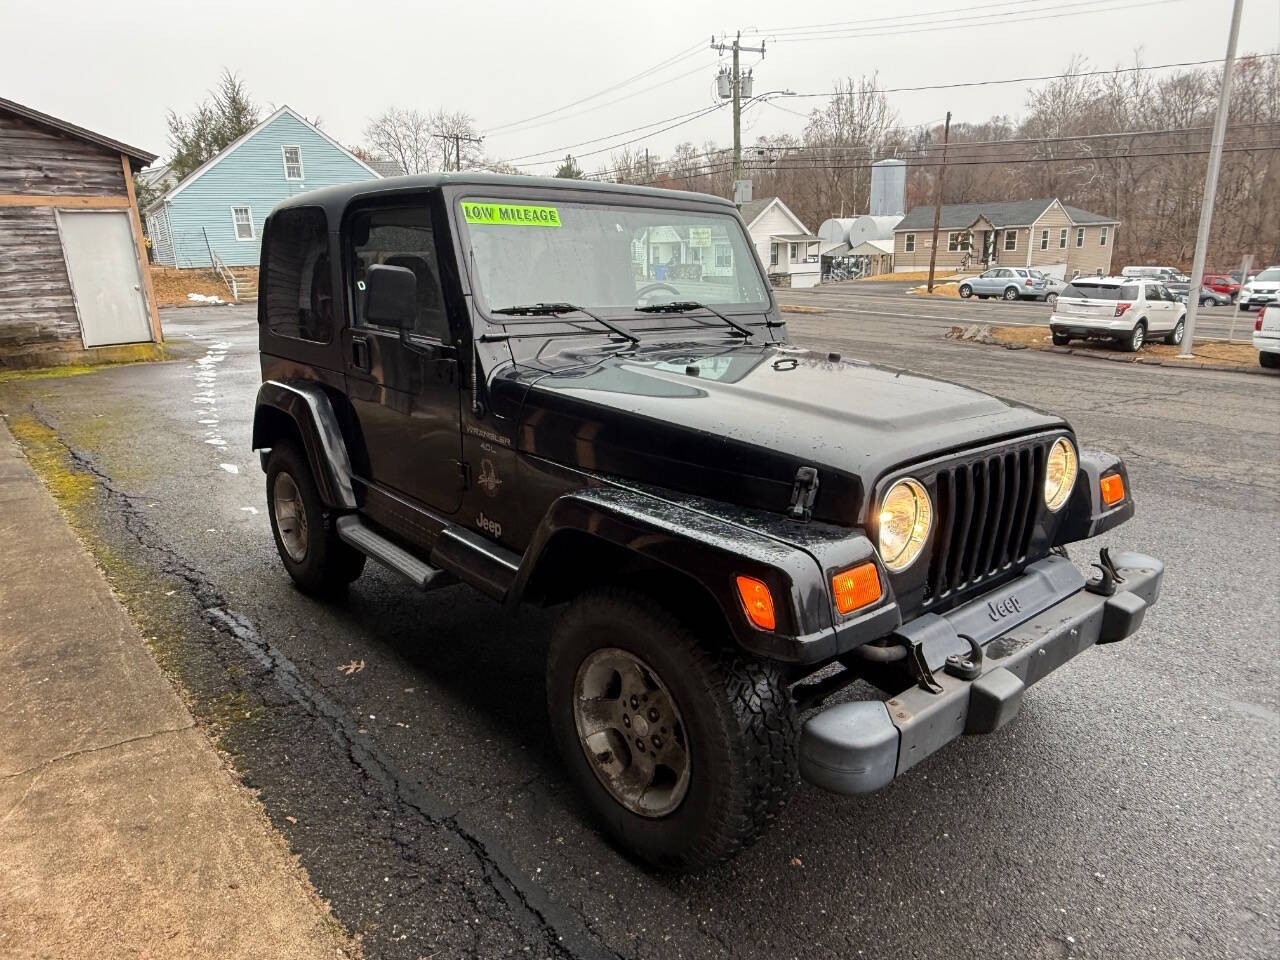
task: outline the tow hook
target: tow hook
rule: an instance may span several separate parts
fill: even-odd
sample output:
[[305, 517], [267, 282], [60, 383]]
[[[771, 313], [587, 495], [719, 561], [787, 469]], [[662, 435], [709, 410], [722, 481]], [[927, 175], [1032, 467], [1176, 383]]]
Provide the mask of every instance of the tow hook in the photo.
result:
[[974, 638], [966, 634], [957, 634], [960, 638], [967, 641], [970, 647], [970, 652], [967, 656], [960, 654], [953, 654], [946, 658], [944, 668], [951, 675], [964, 680], [973, 680], [980, 676], [983, 663], [983, 652], [981, 647]]
[[1109, 553], [1109, 548], [1104, 547], [1100, 550], [1099, 561], [1090, 564], [1101, 572], [1099, 579], [1089, 581], [1086, 585], [1086, 590], [1099, 595], [1109, 597], [1114, 595], [1117, 590], [1117, 585], [1124, 582]]

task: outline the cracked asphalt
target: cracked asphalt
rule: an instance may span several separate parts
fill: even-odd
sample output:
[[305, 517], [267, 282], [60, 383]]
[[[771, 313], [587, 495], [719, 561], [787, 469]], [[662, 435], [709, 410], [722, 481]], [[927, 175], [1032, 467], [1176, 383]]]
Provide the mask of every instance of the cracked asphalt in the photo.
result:
[[258, 372], [253, 308], [187, 308], [165, 312], [166, 335], [188, 358], [63, 378], [0, 382], [0, 408], [34, 457], [64, 459], [67, 471], [92, 477], [92, 495], [62, 503], [200, 721], [229, 755], [342, 923], [361, 937], [368, 958], [473, 957], [1109, 957], [1271, 957], [1280, 952], [1277, 857], [1280, 569], [1280, 383], [1274, 378], [1124, 365], [945, 341], [946, 322], [858, 311], [856, 305], [788, 318], [793, 340], [960, 381], [1066, 414], [1086, 445], [1108, 448], [1127, 458], [1139, 515], [1104, 541], [1153, 553], [1168, 563], [1163, 598], [1135, 639], [1084, 654], [1031, 691], [1015, 724], [990, 737], [962, 739], [879, 794], [850, 800], [802, 786], [767, 837], [732, 863], [692, 878], [648, 873], [612, 849], [588, 825], [551, 746], [541, 691], [546, 641], [558, 611], [504, 612], [462, 586], [420, 595], [373, 563], [343, 602], [319, 603], [297, 594], [278, 563], [265, 514], [263, 477], [248, 443]]

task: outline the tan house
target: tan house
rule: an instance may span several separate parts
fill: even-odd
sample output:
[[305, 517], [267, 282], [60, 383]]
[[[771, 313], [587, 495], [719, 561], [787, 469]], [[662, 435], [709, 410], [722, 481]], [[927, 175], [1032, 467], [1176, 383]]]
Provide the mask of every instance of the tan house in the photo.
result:
[[[1034, 267], [1067, 279], [1077, 274], [1109, 273], [1118, 220], [1063, 204], [1055, 198], [1034, 200], [943, 205], [941, 209], [936, 268], [945, 273], [984, 270], [993, 265]], [[934, 206], [915, 206], [897, 225], [894, 232], [894, 272], [927, 271], [931, 253]]]

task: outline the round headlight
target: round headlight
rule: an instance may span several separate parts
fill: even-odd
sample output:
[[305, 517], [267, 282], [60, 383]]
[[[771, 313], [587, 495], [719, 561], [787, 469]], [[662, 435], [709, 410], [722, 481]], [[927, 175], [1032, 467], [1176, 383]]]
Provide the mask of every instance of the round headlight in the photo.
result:
[[919, 482], [911, 478], [905, 478], [895, 482], [883, 497], [879, 514], [879, 549], [882, 560], [888, 569], [895, 572], [906, 569], [914, 562], [922, 550], [932, 522], [932, 506], [927, 492]]
[[1074, 486], [1078, 470], [1078, 458], [1073, 444], [1066, 438], [1062, 437], [1055, 441], [1050, 451], [1047, 462], [1044, 495], [1045, 502], [1050, 511], [1056, 512], [1066, 503]]

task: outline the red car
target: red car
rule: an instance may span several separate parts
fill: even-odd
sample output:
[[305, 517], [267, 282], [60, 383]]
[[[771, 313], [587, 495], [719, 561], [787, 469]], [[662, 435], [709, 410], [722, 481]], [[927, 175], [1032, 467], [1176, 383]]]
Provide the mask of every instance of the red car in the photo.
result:
[[1203, 285], [1217, 292], [1228, 295], [1234, 299], [1239, 294], [1240, 284], [1229, 275], [1204, 275], [1203, 280]]

